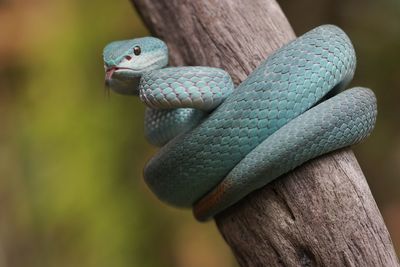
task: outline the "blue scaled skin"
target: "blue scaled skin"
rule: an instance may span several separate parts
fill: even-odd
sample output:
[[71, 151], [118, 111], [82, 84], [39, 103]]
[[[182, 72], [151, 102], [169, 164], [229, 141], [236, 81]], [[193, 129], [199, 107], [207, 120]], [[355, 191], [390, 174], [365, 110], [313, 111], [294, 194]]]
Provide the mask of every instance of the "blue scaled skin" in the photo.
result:
[[146, 138], [153, 144], [162, 146], [159, 152], [147, 164], [144, 171], [145, 180], [151, 189], [161, 200], [179, 207], [193, 207], [195, 215], [199, 220], [206, 220], [235, 203], [248, 194], [307, 161], [322, 154], [356, 143], [368, 136], [374, 127], [377, 113], [376, 100], [371, 90], [360, 87], [349, 89], [328, 99], [327, 94], [335, 89], [343, 89], [353, 77], [356, 61], [354, 50], [350, 40], [342, 30], [333, 25], [325, 25], [316, 28], [278, 50], [263, 62], [234, 90], [230, 76], [224, 70], [207, 67], [167, 67], [168, 50], [161, 40], [149, 37], [112, 43], [104, 49], [104, 58], [106, 73], [106, 82], [111, 89], [120, 93], [138, 95], [147, 106], [145, 121]]

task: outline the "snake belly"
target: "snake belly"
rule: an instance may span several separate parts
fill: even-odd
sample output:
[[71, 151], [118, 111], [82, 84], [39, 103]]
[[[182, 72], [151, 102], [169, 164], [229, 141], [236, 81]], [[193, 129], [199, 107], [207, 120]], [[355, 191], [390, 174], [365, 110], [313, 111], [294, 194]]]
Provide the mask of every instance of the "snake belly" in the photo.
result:
[[[180, 134], [174, 133], [175, 138], [165, 144], [147, 164], [144, 171], [145, 181], [154, 193], [163, 201], [179, 207], [193, 207], [197, 219], [205, 220], [238, 201], [252, 191], [264, 185], [308, 160], [333, 150], [359, 142], [371, 132], [374, 126], [376, 117], [376, 100], [374, 95], [369, 89], [363, 88], [350, 89], [326, 100], [328, 93], [333, 89], [341, 89], [350, 82], [354, 74], [356, 61], [354, 49], [349, 39], [341, 29], [332, 25], [324, 25], [314, 29], [279, 49], [262, 63], [207, 117], [196, 116], [198, 125], [193, 125]], [[191, 108], [190, 100], [174, 102], [185, 102], [184, 108]], [[163, 80], [153, 81], [155, 86]], [[141, 79], [146, 83], [146, 76]]]

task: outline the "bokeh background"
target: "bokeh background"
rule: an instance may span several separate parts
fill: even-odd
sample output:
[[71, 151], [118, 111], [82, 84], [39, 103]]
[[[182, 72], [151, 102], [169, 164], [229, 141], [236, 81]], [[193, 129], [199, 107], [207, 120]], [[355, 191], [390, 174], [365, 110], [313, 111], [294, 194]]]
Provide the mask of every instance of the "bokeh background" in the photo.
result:
[[[117, 1], [101, 0], [0, 0], [0, 266], [22, 267], [73, 266], [119, 267], [130, 266], [237, 266], [230, 251], [212, 223], [200, 224], [193, 219], [190, 211], [177, 210], [163, 205], [151, 194], [142, 181], [141, 170], [145, 162], [155, 150], [144, 142], [142, 120], [144, 108], [137, 99], [112, 94], [109, 98], [104, 93], [103, 78], [102, 49], [109, 41], [148, 35], [147, 31], [128, 0]], [[358, 67], [354, 83], [373, 88], [379, 100], [379, 115], [376, 130], [368, 141], [358, 146], [355, 151], [400, 255], [400, 122], [400, 0], [293, 1], [283, 0], [280, 3], [298, 35], [324, 22], [340, 25], [350, 35], [358, 54]]]

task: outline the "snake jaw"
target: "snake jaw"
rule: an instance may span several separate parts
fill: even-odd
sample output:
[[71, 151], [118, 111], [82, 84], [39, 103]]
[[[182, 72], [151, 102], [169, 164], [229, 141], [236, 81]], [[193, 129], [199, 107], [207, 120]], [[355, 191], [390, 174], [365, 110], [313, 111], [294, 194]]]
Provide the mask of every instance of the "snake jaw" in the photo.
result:
[[134, 95], [138, 95], [138, 87], [140, 80], [141, 76], [136, 73], [133, 69], [125, 67], [112, 66], [112, 67], [105, 68], [105, 83], [106, 87], [118, 93], [123, 94]]
[[[106, 67], [105, 70], [105, 79], [106, 83], [110, 81], [114, 77], [112, 77], [114, 73], [119, 73], [123, 72], [125, 73], [129, 73], [129, 74], [125, 76], [132, 76], [133, 77], [138, 76], [135, 72], [135, 70], [130, 68], [124, 67], [113, 66], [109, 68]], [[122, 75], [124, 76], [126, 75]]]

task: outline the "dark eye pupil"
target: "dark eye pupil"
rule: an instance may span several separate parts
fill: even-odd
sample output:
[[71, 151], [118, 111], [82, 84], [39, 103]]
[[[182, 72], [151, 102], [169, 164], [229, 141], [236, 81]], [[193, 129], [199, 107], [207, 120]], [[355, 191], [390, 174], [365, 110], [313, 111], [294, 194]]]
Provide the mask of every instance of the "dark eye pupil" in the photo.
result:
[[140, 55], [141, 51], [141, 48], [139, 46], [135, 46], [133, 49], [135, 55]]

